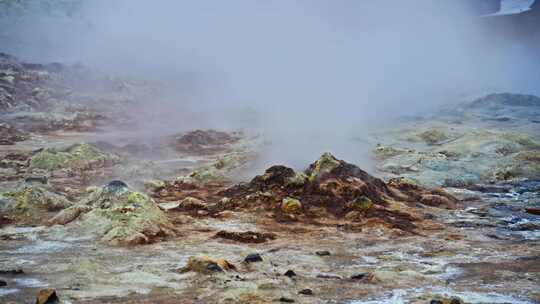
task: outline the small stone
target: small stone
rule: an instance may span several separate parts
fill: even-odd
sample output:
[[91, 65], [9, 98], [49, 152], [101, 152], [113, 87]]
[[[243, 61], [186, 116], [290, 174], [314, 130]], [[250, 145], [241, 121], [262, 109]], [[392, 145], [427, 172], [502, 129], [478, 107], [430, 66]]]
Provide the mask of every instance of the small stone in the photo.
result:
[[540, 208], [527, 208], [525, 209], [527, 213], [533, 214], [536, 215], [540, 215]]
[[15, 269], [4, 269], [0, 270], [0, 274], [5, 275], [17, 275], [24, 274], [24, 272], [21, 268], [17, 268]]
[[279, 298], [280, 303], [281, 302], [288, 303], [293, 303], [296, 301], [294, 300], [289, 298], [283, 297]]
[[355, 274], [351, 276], [351, 279], [356, 280], [360, 280], [365, 278], [368, 274], [366, 273], [358, 273], [360, 274]]
[[328, 256], [332, 254], [329, 251], [325, 250], [321, 251], [316, 251], [315, 254], [319, 256]]
[[299, 213], [302, 209], [302, 205], [300, 201], [298, 199], [287, 197], [282, 200], [281, 209], [284, 213], [289, 214], [294, 214]]
[[207, 273], [218, 272], [233, 270], [236, 270], [236, 267], [225, 259], [214, 258], [209, 256], [203, 255], [197, 255], [189, 258], [185, 266], [178, 270], [178, 272], [183, 273], [191, 271], [195, 272], [209, 274]]
[[109, 193], [120, 194], [126, 191], [128, 187], [128, 185], [122, 181], [118, 180], [114, 180], [110, 182], [104, 187], [104, 191]]
[[286, 276], [290, 278], [295, 277], [296, 275], [296, 273], [292, 270], [287, 270], [284, 274], [284, 276]]
[[323, 279], [341, 279], [343, 278], [337, 275], [329, 274], [319, 274], [315, 277]]
[[25, 183], [36, 183], [46, 185], [48, 182], [48, 180], [46, 176], [31, 176], [25, 178]]
[[213, 272], [223, 272], [223, 269], [216, 263], [209, 263], [206, 268], [208, 271]]
[[48, 304], [59, 303], [59, 299], [54, 289], [43, 289], [39, 291], [36, 301], [36, 304]]
[[257, 253], [252, 253], [254, 254], [250, 254], [245, 257], [244, 261], [248, 263], [252, 263], [259, 262], [263, 261], [262, 257]]
[[162, 210], [167, 211], [174, 210], [179, 208], [181, 204], [179, 201], [175, 201], [171, 202], [166, 202], [158, 204], [158, 207]]
[[432, 300], [431, 299], [430, 304], [443, 304], [443, 301], [439, 300]]
[[0, 280], [0, 287], [2, 287], [7, 286], [7, 282], [3, 280]]
[[430, 213], [426, 213], [425, 215], [424, 213], [424, 219], [428, 220], [432, 220], [435, 219], [435, 215], [434, 215]]
[[299, 294], [306, 295], [313, 295], [313, 291], [310, 289], [303, 289], [299, 291]]

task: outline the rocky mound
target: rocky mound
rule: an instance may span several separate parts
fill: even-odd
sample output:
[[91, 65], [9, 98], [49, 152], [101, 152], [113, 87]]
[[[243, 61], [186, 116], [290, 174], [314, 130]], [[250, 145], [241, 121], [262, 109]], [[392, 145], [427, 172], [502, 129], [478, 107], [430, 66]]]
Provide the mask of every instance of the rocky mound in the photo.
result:
[[63, 196], [56, 193], [47, 185], [36, 181], [21, 183], [14, 191], [4, 192], [0, 192], [0, 211], [5, 223], [9, 223], [19, 225], [43, 225], [59, 211], [69, 207], [73, 204]]
[[51, 171], [61, 169], [75, 169], [86, 170], [110, 166], [118, 162], [119, 158], [115, 155], [108, 154], [100, 150], [92, 145], [83, 143], [84, 144], [77, 144], [64, 149], [43, 149], [34, 154], [30, 159], [29, 165], [31, 169], [37, 169]]
[[478, 183], [487, 183], [525, 179], [535, 180], [540, 178], [540, 143], [533, 137], [525, 134], [495, 131], [488, 131], [471, 129], [453, 138], [419, 150], [411, 149], [398, 146], [390, 146], [378, 145], [374, 151], [375, 156], [379, 159], [378, 170], [386, 174], [390, 177], [403, 176], [419, 181], [422, 185], [437, 186], [465, 187]]
[[0, 145], [12, 145], [18, 142], [26, 140], [29, 138], [28, 134], [17, 129], [10, 125], [6, 123], [0, 123]]
[[442, 208], [454, 208], [458, 200], [442, 190], [431, 190], [398, 180], [388, 184], [353, 165], [337, 159], [327, 152], [303, 172], [296, 172], [292, 169], [284, 166], [274, 166], [266, 170], [264, 174], [255, 177], [251, 182], [234, 186], [217, 194], [222, 198], [219, 202], [209, 205], [208, 210], [215, 212], [231, 209], [240, 209], [268, 211], [279, 221], [300, 221], [318, 223], [333, 219], [362, 223], [376, 223], [411, 232], [417, 227], [416, 223], [423, 220], [423, 208], [417, 208], [417, 204]]
[[175, 234], [174, 230], [165, 214], [161, 211], [153, 200], [145, 194], [131, 190], [126, 184], [120, 181], [114, 181], [103, 187], [97, 189], [78, 204], [63, 210], [50, 220], [50, 224], [66, 225], [76, 230], [79, 235], [85, 235], [96, 236], [104, 242], [115, 245], [130, 245], [150, 243]]
[[43, 74], [37, 71], [28, 69], [21, 64], [15, 57], [0, 52], [0, 111], [5, 111], [10, 110], [16, 107], [24, 106], [34, 108], [41, 108], [45, 106], [46, 100], [45, 93], [39, 90], [38, 86], [46, 80]]
[[213, 130], [195, 130], [178, 137], [173, 140], [173, 145], [176, 150], [182, 152], [204, 154], [210, 154], [226, 150], [230, 145], [239, 141], [241, 137], [241, 134], [236, 132], [230, 133]]
[[540, 107], [540, 98], [536, 96], [532, 95], [521, 94], [503, 93], [496, 93], [494, 94], [490, 94], [472, 101], [469, 106], [473, 108], [486, 107], [502, 107], [509, 106], [532, 107]]
[[[0, 52], [0, 122], [6, 122], [17, 129], [28, 132], [47, 133], [58, 131], [72, 131], [81, 132], [94, 131], [106, 125], [114, 125], [134, 124], [139, 118], [134, 117], [135, 107], [139, 100], [147, 98], [153, 89], [152, 85], [148, 83], [121, 80], [89, 69], [81, 65], [66, 65], [58, 63], [43, 64], [25, 63], [12, 56]], [[125, 110], [129, 107], [130, 111]]]

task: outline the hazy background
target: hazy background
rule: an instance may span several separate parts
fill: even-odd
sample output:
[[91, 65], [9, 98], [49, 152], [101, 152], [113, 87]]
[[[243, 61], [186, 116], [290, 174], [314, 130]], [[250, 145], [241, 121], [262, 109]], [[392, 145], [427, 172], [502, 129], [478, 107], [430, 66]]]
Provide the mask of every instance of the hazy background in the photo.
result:
[[[148, 103], [153, 112], [160, 113], [161, 127], [165, 121], [168, 131], [148, 123], [153, 132], [172, 133], [177, 129], [196, 127], [230, 128], [245, 127], [262, 132], [273, 143], [265, 155], [263, 163], [279, 162], [302, 167], [325, 151], [331, 151], [343, 158], [365, 164], [368, 146], [350, 138], [361, 137], [370, 130], [389, 125], [397, 115], [413, 114], [456, 100], [458, 96], [485, 92], [506, 91], [540, 94], [540, 57], [534, 41], [540, 41], [538, 31], [518, 35], [504, 21], [479, 18], [468, 1], [389, 1], [319, 0], [281, 1], [183, 1], [101, 0], [55, 1], [47, 0], [29, 6], [13, 15], [5, 10], [1, 21], [0, 50], [30, 61], [79, 62], [111, 73], [169, 82], [171, 88]], [[205, 113], [204, 118], [187, 126], [183, 116], [194, 111]]]

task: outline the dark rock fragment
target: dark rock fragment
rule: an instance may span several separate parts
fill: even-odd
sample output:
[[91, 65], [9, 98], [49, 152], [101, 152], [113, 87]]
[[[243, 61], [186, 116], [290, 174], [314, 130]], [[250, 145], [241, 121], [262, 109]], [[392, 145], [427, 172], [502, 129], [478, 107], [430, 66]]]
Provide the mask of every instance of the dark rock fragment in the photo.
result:
[[284, 276], [286, 276], [290, 278], [297, 276], [295, 272], [292, 270], [287, 270], [284, 274]]
[[2, 287], [7, 286], [7, 282], [3, 280], [0, 280], [0, 287]]
[[281, 302], [288, 303], [293, 303], [296, 301], [293, 299], [288, 298], [284, 297], [283, 297], [279, 298], [280, 303]]
[[252, 263], [264, 261], [263, 260], [259, 253], [254, 253], [246, 256], [244, 260], [247, 263]]
[[299, 294], [306, 295], [313, 295], [313, 291], [310, 289], [303, 289], [299, 291]]
[[25, 183], [39, 183], [45, 185], [48, 183], [48, 180], [46, 176], [30, 176], [25, 178]]
[[104, 191], [106, 192], [113, 193], [117, 193], [122, 192], [128, 188], [128, 186], [125, 182], [118, 180], [114, 180], [110, 182], [104, 187]]
[[524, 210], [528, 213], [536, 215], [540, 215], [540, 208], [527, 208]]
[[351, 279], [356, 280], [361, 280], [367, 277], [368, 275], [368, 273], [358, 273], [360, 274], [355, 274], [351, 276]]
[[24, 274], [24, 271], [20, 268], [16, 268], [14, 269], [0, 269], [0, 275], [19, 275]]
[[319, 274], [315, 277], [323, 279], [335, 279], [339, 280], [343, 278], [337, 275], [327, 274]]
[[319, 256], [328, 256], [332, 254], [330, 252], [326, 250], [321, 250], [323, 251], [316, 251], [315, 254]]
[[435, 215], [434, 215], [430, 213], [426, 213], [425, 215], [424, 213], [424, 219], [431, 220], [435, 219]]
[[211, 272], [223, 272], [223, 269], [216, 263], [209, 263], [206, 268], [206, 270], [210, 271]]

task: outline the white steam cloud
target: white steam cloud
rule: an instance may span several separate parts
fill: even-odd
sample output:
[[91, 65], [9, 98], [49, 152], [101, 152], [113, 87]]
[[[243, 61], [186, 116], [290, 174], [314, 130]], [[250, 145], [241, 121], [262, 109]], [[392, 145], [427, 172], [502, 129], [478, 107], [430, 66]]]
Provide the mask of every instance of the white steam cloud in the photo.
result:
[[[31, 18], [18, 24], [18, 32], [25, 42], [38, 41], [29, 48], [6, 47], [25, 59], [36, 61], [78, 61], [107, 71], [170, 82], [175, 89], [166, 95], [167, 103], [163, 107], [169, 118], [187, 109], [205, 112], [207, 118], [199, 127], [239, 127], [244, 119], [232, 120], [227, 118], [230, 111], [247, 107], [260, 113], [258, 126], [273, 143], [265, 163], [284, 163], [296, 166], [303, 166], [322, 152], [329, 150], [344, 158], [364, 164], [366, 145], [349, 140], [387, 123], [399, 114], [410, 114], [453, 101], [460, 94], [487, 90], [540, 93], [540, 62], [536, 52], [514, 41], [499, 39], [497, 30], [489, 27], [489, 21], [476, 17], [465, 1], [355, 1], [351, 0], [323, 1], [179, 1], [165, 0], [159, 1], [84, 1], [69, 26], [46, 19]], [[181, 119], [173, 119], [179, 128], [185, 128]]]

